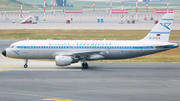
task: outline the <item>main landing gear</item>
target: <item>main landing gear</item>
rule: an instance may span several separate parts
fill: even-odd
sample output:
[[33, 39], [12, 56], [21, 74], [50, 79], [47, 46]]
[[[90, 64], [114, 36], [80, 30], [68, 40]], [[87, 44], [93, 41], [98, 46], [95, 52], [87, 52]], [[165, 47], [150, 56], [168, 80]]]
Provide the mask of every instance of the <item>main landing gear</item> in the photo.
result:
[[27, 62], [28, 64], [28, 59], [25, 59], [25, 63], [24, 68], [27, 68], [28, 67]]
[[88, 64], [86, 63], [82, 63], [82, 69], [88, 69]]
[[82, 59], [81, 61], [83, 62], [82, 65], [82, 69], [88, 69], [88, 65], [86, 61], [86, 59]]

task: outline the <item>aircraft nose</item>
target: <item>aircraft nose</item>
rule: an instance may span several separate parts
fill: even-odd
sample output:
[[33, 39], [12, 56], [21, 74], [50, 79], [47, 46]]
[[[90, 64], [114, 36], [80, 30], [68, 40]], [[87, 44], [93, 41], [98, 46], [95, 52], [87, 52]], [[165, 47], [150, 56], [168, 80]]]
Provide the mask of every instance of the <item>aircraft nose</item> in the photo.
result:
[[2, 52], [3, 56], [6, 56], [6, 50], [5, 50], [3, 51]]

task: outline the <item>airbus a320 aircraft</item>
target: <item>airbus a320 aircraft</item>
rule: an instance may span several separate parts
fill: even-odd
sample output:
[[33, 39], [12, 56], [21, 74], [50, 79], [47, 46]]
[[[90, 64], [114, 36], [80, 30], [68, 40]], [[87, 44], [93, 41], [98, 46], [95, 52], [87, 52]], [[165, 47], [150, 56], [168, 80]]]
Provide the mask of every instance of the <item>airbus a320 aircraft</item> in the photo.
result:
[[89, 65], [85, 62], [88, 60], [92, 60], [113, 59], [124, 59], [137, 57], [155, 53], [164, 51], [178, 47], [179, 46], [175, 43], [170, 43], [168, 42], [172, 25], [173, 23], [174, 18], [174, 14], [166, 13], [162, 18], [148, 34], [146, 37], [140, 40], [136, 41], [131, 41], [103, 40], [28, 40], [16, 42], [12, 44], [2, 52], [3, 55], [7, 57], [21, 59], [25, 59], [25, 63], [24, 68], [28, 67], [27, 63], [29, 58], [30, 59], [55, 59], [57, 67], [58, 66], [65, 66], [69, 65], [73, 63], [77, 63], [78, 61], [82, 61], [82, 69], [87, 69]]

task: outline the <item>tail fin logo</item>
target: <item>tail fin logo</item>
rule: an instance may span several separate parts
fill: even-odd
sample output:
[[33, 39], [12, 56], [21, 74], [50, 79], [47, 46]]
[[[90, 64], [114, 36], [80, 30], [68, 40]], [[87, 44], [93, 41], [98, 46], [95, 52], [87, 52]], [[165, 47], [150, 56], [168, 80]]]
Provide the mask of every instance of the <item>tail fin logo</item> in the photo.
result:
[[167, 26], [171, 25], [171, 23], [160, 23], [161, 25], [169, 30], [171, 29]]

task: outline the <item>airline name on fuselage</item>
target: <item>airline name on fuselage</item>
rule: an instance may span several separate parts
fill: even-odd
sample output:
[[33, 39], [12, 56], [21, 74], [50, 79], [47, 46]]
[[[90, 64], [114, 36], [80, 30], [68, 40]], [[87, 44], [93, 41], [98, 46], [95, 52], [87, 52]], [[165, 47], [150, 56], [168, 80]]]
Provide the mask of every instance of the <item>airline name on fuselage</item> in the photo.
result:
[[68, 46], [72, 45], [81, 46], [111, 46], [113, 44], [111, 43], [77, 43], [73, 44], [65, 43], [49, 43], [50, 46], [55, 46], [53, 45], [60, 46]]

